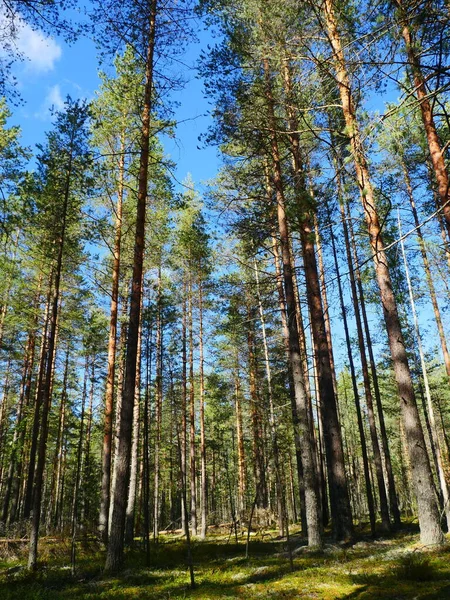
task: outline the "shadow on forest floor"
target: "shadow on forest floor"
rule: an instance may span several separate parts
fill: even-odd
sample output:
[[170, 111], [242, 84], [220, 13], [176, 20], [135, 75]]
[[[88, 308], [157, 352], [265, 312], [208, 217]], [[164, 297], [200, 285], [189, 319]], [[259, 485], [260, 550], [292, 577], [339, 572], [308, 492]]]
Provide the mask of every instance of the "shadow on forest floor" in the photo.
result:
[[161, 542], [151, 547], [150, 567], [145, 566], [145, 554], [138, 549], [128, 551], [124, 571], [113, 577], [103, 575], [104, 550], [94, 541], [79, 543], [77, 574], [72, 577], [69, 566], [69, 544], [60, 540], [42, 540], [41, 555], [43, 562], [39, 571], [32, 573], [18, 567], [25, 562], [20, 559], [0, 564], [0, 599], [5, 600], [119, 600], [138, 599], [163, 600], [199, 599], [203, 600], [236, 599], [292, 600], [297, 599], [399, 600], [414, 599], [427, 600], [450, 599], [450, 547], [446, 546], [436, 549], [424, 548], [419, 545], [416, 529], [406, 528], [393, 537], [372, 540], [362, 534], [354, 545], [339, 545], [327, 544], [322, 552], [309, 552], [298, 535], [291, 538], [294, 555], [294, 571], [290, 572], [285, 543], [274, 536], [268, 541], [251, 540], [249, 560], [245, 558], [245, 539], [233, 544], [226, 536], [212, 535], [205, 541], [194, 541], [193, 556], [197, 586], [194, 590], [190, 590], [184, 541], [172, 536], [163, 536]]

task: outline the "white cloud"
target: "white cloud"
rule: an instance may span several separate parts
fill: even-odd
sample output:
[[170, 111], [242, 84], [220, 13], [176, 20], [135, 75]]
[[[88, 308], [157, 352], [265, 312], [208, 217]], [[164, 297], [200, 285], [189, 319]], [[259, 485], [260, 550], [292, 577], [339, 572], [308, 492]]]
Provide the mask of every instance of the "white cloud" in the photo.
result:
[[51, 71], [54, 67], [56, 61], [61, 57], [62, 51], [60, 46], [50, 37], [45, 36], [42, 32], [32, 30], [26, 23], [22, 22], [20, 25], [17, 38], [17, 46], [20, 51], [28, 62], [28, 69], [39, 73]]
[[63, 109], [64, 105], [64, 100], [61, 93], [61, 89], [59, 84], [56, 84], [50, 88], [39, 110], [35, 114], [34, 112], [34, 117], [39, 119], [44, 120], [50, 119], [52, 110], [59, 111]]
[[55, 40], [39, 30], [33, 30], [19, 15], [6, 13], [5, 9], [0, 6], [0, 34], [3, 48], [0, 49], [0, 54], [10, 57], [15, 54], [21, 56], [25, 61], [27, 72], [44, 73], [53, 70], [56, 61], [61, 57], [62, 51], [61, 47]]

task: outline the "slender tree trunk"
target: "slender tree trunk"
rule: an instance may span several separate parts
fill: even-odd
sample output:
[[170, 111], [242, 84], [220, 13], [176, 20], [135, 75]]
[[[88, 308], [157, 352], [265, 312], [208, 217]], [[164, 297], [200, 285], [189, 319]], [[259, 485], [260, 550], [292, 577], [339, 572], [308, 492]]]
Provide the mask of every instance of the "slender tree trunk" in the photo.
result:
[[259, 508], [267, 508], [267, 488], [265, 478], [265, 472], [266, 468], [264, 459], [261, 416], [260, 410], [261, 400], [257, 384], [257, 362], [255, 350], [253, 314], [250, 305], [250, 300], [247, 296], [247, 321], [248, 319], [247, 332], [248, 365], [251, 416], [253, 440], [252, 441], [253, 449], [253, 467], [256, 486], [256, 506]]
[[51, 403], [53, 380], [54, 363], [56, 354], [56, 343], [61, 281], [65, 246], [67, 219], [68, 215], [72, 178], [74, 142], [76, 132], [74, 124], [71, 134], [69, 161], [66, 175], [61, 220], [61, 227], [58, 240], [58, 249], [54, 273], [53, 295], [51, 305], [46, 369], [42, 395], [42, 409], [39, 444], [36, 469], [34, 477], [33, 513], [31, 525], [28, 568], [35, 570], [37, 566], [39, 529], [41, 516], [42, 490], [46, 457], [48, 430], [48, 421]]
[[[337, 279], [341, 310], [347, 349], [355, 403], [356, 407], [357, 419], [360, 438], [365, 482], [370, 524], [372, 536], [376, 535], [376, 521], [375, 508], [369, 469], [369, 462], [363, 422], [356, 373], [353, 358], [352, 347], [349, 332], [346, 309], [343, 292], [339, 266], [335, 241], [330, 222], [330, 235], [335, 268]], [[361, 358], [364, 351], [364, 344], [361, 348], [360, 330], [358, 328], [358, 338]], [[367, 388], [367, 380], [364, 378], [366, 397], [366, 402], [371, 393]], [[357, 327], [359, 322], [356, 316], [357, 310], [357, 306], [354, 304]], [[354, 303], [356, 297], [352, 296]], [[382, 468], [380, 454], [380, 467]], [[353, 282], [352, 285], [352, 294], [353, 292]], [[317, 236], [320, 233], [316, 232]], [[385, 495], [384, 486], [383, 489]]]
[[89, 362], [89, 357], [87, 356], [85, 361], [84, 376], [84, 380], [82, 396], [79, 437], [77, 447], [77, 458], [74, 489], [72, 505], [71, 534], [71, 565], [72, 575], [75, 575], [76, 557], [76, 536], [78, 524], [79, 504], [79, 496], [82, 467], [82, 457], [85, 414], [85, 408], [87, 393], [87, 389]]
[[281, 517], [286, 534], [291, 571], [293, 568], [293, 559], [290, 545], [289, 520], [282, 480], [280, 464], [280, 456], [274, 404], [272, 384], [272, 377], [267, 340], [265, 318], [263, 306], [261, 301], [259, 277], [258, 266], [255, 258], [254, 265], [257, 295], [263, 342], [265, 367], [269, 401], [269, 419], [271, 434], [272, 449], [275, 469], [278, 504], [281, 510]]
[[245, 454], [244, 450], [243, 427], [240, 380], [238, 362], [238, 356], [236, 355], [235, 388], [235, 402], [236, 424], [237, 445], [238, 457], [238, 506], [237, 511], [239, 519], [242, 519], [245, 508], [246, 484]]
[[194, 370], [194, 352], [193, 329], [193, 294], [192, 273], [189, 274], [188, 297], [188, 319], [189, 341], [189, 414], [190, 436], [190, 481], [191, 503], [191, 520], [192, 536], [197, 536], [197, 485], [196, 462], [196, 444], [195, 409], [195, 393]]
[[133, 413], [133, 423], [130, 477], [127, 502], [125, 528], [125, 540], [127, 544], [131, 545], [134, 540], [135, 510], [136, 496], [136, 491], [138, 476], [138, 455], [140, 432], [140, 411], [141, 395], [140, 391], [141, 385], [141, 359], [142, 337], [142, 318], [143, 294], [141, 294], [141, 321], [139, 326], [137, 352], [136, 379], [135, 395]]
[[445, 162], [445, 153], [439, 138], [434, 120], [433, 110], [430, 102], [425, 80], [418, 55], [416, 51], [416, 43], [413, 38], [412, 26], [409, 24], [403, 0], [395, 0], [395, 4], [398, 8], [402, 17], [401, 32], [405, 45], [408, 62], [412, 74], [414, 85], [414, 92], [419, 104], [434, 173], [438, 187], [440, 202], [440, 207], [444, 216], [447, 235], [450, 241], [450, 202], [449, 189], [450, 183], [449, 176]]
[[428, 288], [433, 308], [436, 324], [438, 331], [447, 375], [450, 379], [450, 355], [448, 350], [447, 343], [440, 312], [430, 267], [424, 239], [422, 232], [414, 198], [411, 181], [408, 170], [403, 158], [402, 159], [402, 166], [405, 182], [413, 216], [425, 273]]
[[[187, 295], [187, 288], [185, 280], [183, 286], [184, 292], [183, 299], [182, 332], [182, 381], [181, 404], [181, 455], [180, 464], [182, 481], [187, 482], [186, 456], [187, 450], [187, 393], [187, 303], [186, 299]], [[182, 530], [186, 536], [189, 525], [185, 518], [187, 513], [187, 507], [184, 506], [185, 499], [185, 495], [181, 489], [181, 518]]]
[[[347, 261], [350, 276], [351, 292], [357, 329], [358, 343], [360, 355], [365, 394], [372, 448], [375, 466], [380, 503], [381, 523], [383, 531], [388, 532], [390, 528], [389, 508], [383, 471], [383, 466], [376, 425], [369, 371], [364, 340], [363, 330], [357, 292], [355, 275], [353, 267], [348, 229], [345, 217], [345, 209], [340, 199], [340, 210], [343, 227]], [[335, 265], [337, 265], [337, 260], [334, 236], [331, 229], [331, 236], [335, 258]]]
[[277, 205], [277, 217], [281, 246], [281, 250], [289, 336], [289, 347], [296, 402], [299, 419], [299, 428], [302, 441], [302, 461], [304, 477], [308, 539], [309, 546], [316, 547], [322, 545], [322, 530], [320, 510], [320, 501], [317, 478], [314, 460], [313, 440], [311, 434], [309, 411], [303, 376], [303, 367], [300, 351], [291, 260], [291, 254], [289, 248], [289, 234], [285, 203], [280, 157], [276, 132], [274, 101], [272, 93], [272, 84], [268, 59], [264, 59], [263, 65], [265, 74], [266, 100], [269, 113], [270, 138], [273, 167], [273, 180]]
[[447, 524], [447, 530], [450, 531], [450, 505], [449, 494], [442, 458], [440, 443], [434, 415], [434, 410], [432, 401], [424, 355], [420, 333], [413, 292], [411, 283], [402, 233], [400, 217], [400, 213], [398, 211], [398, 224], [400, 241], [409, 296], [419, 354], [425, 389], [425, 395], [427, 402], [428, 415], [430, 423], [431, 435], [431, 442], [434, 447], [436, 458], [437, 472], [443, 501]]
[[33, 495], [33, 486], [39, 434], [40, 429], [42, 401], [45, 379], [45, 371], [48, 358], [48, 333], [50, 325], [53, 282], [53, 270], [52, 268], [49, 278], [48, 290], [41, 341], [39, 364], [34, 402], [34, 411], [31, 436], [31, 443], [28, 462], [23, 511], [23, 516], [26, 520], [30, 517]]
[[[288, 372], [289, 392], [291, 404], [291, 410], [294, 433], [294, 440], [296, 455], [297, 475], [299, 484], [300, 506], [302, 533], [307, 536], [306, 508], [304, 480], [301, 449], [302, 445], [299, 429], [299, 419], [296, 402], [295, 392], [290, 361], [289, 338], [289, 333], [286, 314], [286, 309], [282, 275], [280, 269], [280, 261], [278, 243], [274, 236], [272, 236], [272, 243], [275, 266], [276, 283], [279, 307], [282, 325], [282, 333], [285, 346], [287, 368]], [[306, 377], [304, 370], [303, 373], [305, 383], [308, 373], [306, 367]]]
[[380, 292], [393, 365], [400, 398], [416, 496], [418, 505], [418, 512], [422, 543], [429, 544], [443, 543], [443, 535], [440, 525], [439, 512], [433, 489], [432, 474], [421, 425], [398, 312], [386, 255], [383, 249], [382, 230], [377, 211], [367, 163], [361, 142], [350, 82], [347, 71], [335, 14], [333, 0], [324, 0], [324, 9], [329, 39], [332, 47], [334, 67], [346, 126], [350, 136], [350, 142], [362, 204], [364, 208], [373, 256], [377, 280]]
[[401, 526], [401, 520], [397, 494], [393, 471], [387, 432], [385, 422], [377, 371], [371, 338], [369, 325], [365, 303], [364, 293], [358, 261], [357, 251], [349, 206], [347, 204], [347, 214], [342, 216], [344, 228], [348, 228], [350, 238], [353, 260], [352, 270], [355, 276], [358, 289], [359, 300], [359, 304], [364, 325], [364, 330], [367, 346], [377, 409], [379, 422], [381, 439], [387, 477], [389, 498], [389, 502], [394, 524], [397, 529]]
[[331, 512], [334, 536], [338, 539], [352, 538], [353, 533], [352, 516], [346, 479], [342, 438], [338, 416], [335, 376], [332, 363], [332, 350], [329, 344], [332, 336], [327, 336], [327, 330], [314, 245], [314, 238], [310, 223], [310, 216], [314, 211], [311, 194], [307, 191], [305, 171], [301, 153], [297, 119], [291, 103], [292, 95], [292, 86], [288, 64], [286, 63], [284, 71], [284, 85], [288, 101], [287, 106], [289, 136], [295, 174], [294, 181], [300, 217], [300, 232], [308, 303], [311, 316], [311, 324], [319, 378], [319, 392], [324, 422], [324, 437], [327, 456], [327, 463], [329, 479]]
[[198, 285], [199, 295], [199, 365], [200, 383], [199, 387], [200, 401], [200, 446], [201, 468], [201, 539], [205, 539], [207, 532], [207, 504], [208, 500], [207, 495], [206, 445], [205, 428], [205, 389], [204, 366], [204, 345], [203, 314], [204, 310], [203, 305], [203, 284], [201, 278]]
[[140, 312], [142, 287], [143, 260], [145, 241], [145, 221], [148, 186], [149, 153], [151, 109], [153, 78], [153, 59], [155, 40], [156, 6], [158, 0], [151, 0], [149, 20], [149, 29], [145, 70], [145, 82], [142, 121], [136, 223], [132, 286], [130, 304], [129, 323], [124, 388], [121, 411], [118, 458], [114, 467], [116, 474], [116, 488], [114, 493], [112, 519], [108, 542], [105, 569], [108, 572], [116, 571], [123, 563], [124, 534], [126, 511], [125, 500], [129, 483], [132, 436], [132, 426], [136, 379], [137, 354], [140, 320]]
[[124, 136], [122, 133], [121, 146], [121, 152], [119, 162], [119, 182], [117, 194], [115, 236], [113, 256], [112, 281], [110, 315], [110, 322], [108, 346], [108, 363], [105, 396], [105, 402], [103, 422], [103, 444], [102, 465], [101, 498], [99, 521], [99, 533], [104, 542], [107, 543], [110, 506], [111, 471], [114, 395], [118, 312], [122, 229], [122, 212], [124, 185], [125, 161], [125, 143]]
[[154, 497], [153, 534], [154, 540], [157, 540], [159, 535], [160, 511], [160, 469], [162, 414], [162, 397], [163, 393], [162, 386], [162, 364], [163, 342], [162, 306], [161, 289], [161, 266], [159, 265], [158, 273], [157, 310], [156, 339], [156, 368], [155, 391], [155, 443], [154, 450], [155, 454], [154, 459]]
[[[15, 470], [17, 483], [20, 481], [21, 467], [16, 470], [18, 454], [23, 448], [24, 437], [25, 433], [24, 411], [28, 404], [33, 370], [35, 350], [37, 321], [38, 319], [38, 307], [42, 277], [40, 275], [34, 303], [35, 316], [33, 320], [33, 325], [29, 332], [26, 346], [24, 364], [18, 405], [16, 412], [16, 421], [12, 444], [12, 448], [7, 477], [5, 493], [3, 502], [2, 521], [10, 523], [15, 520], [16, 506], [14, 488], [14, 476]], [[13, 496], [12, 508], [13, 510], [9, 512], [11, 496]]]
[[68, 375], [70, 351], [70, 345], [68, 345], [66, 352], [60, 407], [59, 412], [57, 436], [55, 446], [55, 450], [53, 462], [52, 476], [52, 480], [50, 488], [50, 500], [47, 509], [47, 518], [46, 527], [48, 533], [52, 523], [55, 523], [54, 515], [56, 514], [59, 480], [62, 455], [62, 444], [65, 421], [66, 406], [68, 382]]

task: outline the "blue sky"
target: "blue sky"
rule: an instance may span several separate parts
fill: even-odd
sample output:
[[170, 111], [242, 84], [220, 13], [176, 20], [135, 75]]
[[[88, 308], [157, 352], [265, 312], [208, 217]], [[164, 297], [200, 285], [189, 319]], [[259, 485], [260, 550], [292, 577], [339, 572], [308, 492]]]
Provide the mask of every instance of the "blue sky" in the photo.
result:
[[[40, 32], [34, 32], [24, 24], [19, 34], [17, 44], [26, 59], [15, 67], [19, 90], [24, 102], [21, 106], [13, 110], [12, 123], [21, 125], [23, 145], [35, 148], [36, 143], [43, 142], [45, 134], [52, 126], [51, 108], [61, 109], [65, 98], [69, 93], [72, 97], [92, 99], [99, 85], [97, 51], [93, 42], [85, 36], [70, 47], [61, 39], [53, 39]], [[214, 43], [210, 33], [198, 28], [197, 33], [198, 41], [189, 45], [182, 61], [188, 65], [184, 73], [187, 82], [183, 90], [175, 93], [172, 98], [180, 104], [174, 115], [178, 125], [175, 139], [164, 138], [165, 150], [176, 165], [174, 175], [176, 187], [190, 173], [199, 191], [203, 193], [207, 181], [215, 176], [221, 164], [217, 149], [212, 147], [205, 148], [198, 139], [199, 135], [206, 132], [211, 120], [207, 113], [210, 107], [203, 95], [203, 82], [196, 78], [195, 65], [201, 50]], [[372, 110], [383, 110], [383, 102], [394, 98], [372, 97], [369, 102]], [[429, 309], [421, 307], [420, 311], [424, 320], [429, 322]], [[339, 323], [339, 309], [333, 304], [332, 318]], [[426, 342], [428, 347], [437, 343], [433, 334]], [[346, 356], [342, 347], [335, 349], [339, 355]], [[211, 222], [210, 226], [213, 230], [218, 228], [218, 223]]]
[[[25, 25], [16, 44], [25, 56], [25, 60], [16, 66], [15, 73], [18, 80], [18, 89], [24, 102], [22, 106], [13, 110], [12, 123], [20, 125], [22, 132], [22, 141], [24, 145], [33, 147], [44, 140], [45, 133], [52, 127], [51, 107], [57, 110], [62, 108], [64, 100], [68, 94], [75, 98], [84, 98], [91, 99], [99, 85], [97, 50], [92, 40], [84, 37], [69, 47], [63, 40], [51, 38], [40, 32], [34, 32]], [[175, 182], [183, 180], [189, 172], [202, 192], [203, 186], [201, 182], [211, 178], [216, 174], [219, 167], [219, 160], [216, 148], [203, 148], [198, 138], [201, 133], [205, 133], [211, 121], [207, 113], [209, 106], [202, 93], [202, 82], [196, 78], [195, 64], [201, 49], [211, 42], [210, 34], [200, 29], [197, 33], [199, 40], [188, 47], [182, 61], [193, 68], [186, 68], [184, 75], [187, 82], [183, 90], [174, 94], [172, 98], [180, 104], [174, 115], [178, 125], [175, 140], [164, 138], [165, 149], [176, 165]]]

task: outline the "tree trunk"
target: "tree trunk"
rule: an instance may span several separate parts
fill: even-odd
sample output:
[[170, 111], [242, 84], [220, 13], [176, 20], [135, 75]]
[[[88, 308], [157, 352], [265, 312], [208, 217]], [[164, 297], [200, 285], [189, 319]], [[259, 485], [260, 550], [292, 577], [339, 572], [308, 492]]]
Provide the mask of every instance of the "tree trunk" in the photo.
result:
[[194, 352], [193, 329], [193, 294], [192, 273], [189, 274], [188, 297], [188, 319], [189, 341], [189, 413], [190, 435], [190, 481], [191, 503], [191, 520], [192, 536], [197, 536], [197, 485], [196, 462], [196, 438], [195, 415], [195, 393], [194, 370]]
[[448, 350], [446, 338], [443, 326], [435, 289], [431, 272], [425, 244], [416, 207], [410, 178], [408, 170], [403, 158], [401, 160], [405, 183], [410, 203], [415, 225], [415, 230], [417, 235], [425, 273], [428, 288], [438, 331], [446, 370], [448, 378], [450, 379], [450, 355]]
[[377, 372], [366, 309], [361, 275], [358, 262], [358, 258], [351, 217], [350, 210], [347, 204], [347, 213], [342, 216], [344, 228], [348, 227], [350, 238], [353, 260], [352, 270], [355, 276], [358, 288], [359, 300], [359, 304], [364, 325], [364, 330], [369, 358], [379, 422], [381, 439], [388, 485], [389, 501], [391, 511], [394, 524], [397, 528], [401, 526], [401, 520], [397, 494], [393, 471], [387, 432], [385, 423], [384, 414]]
[[115, 234], [113, 257], [112, 280], [110, 315], [110, 321], [108, 347], [108, 360], [103, 423], [103, 443], [102, 464], [101, 497], [99, 520], [99, 535], [106, 544], [108, 536], [110, 504], [112, 443], [113, 425], [114, 393], [116, 356], [119, 291], [121, 252], [122, 226], [122, 212], [124, 185], [125, 161], [125, 144], [124, 137], [122, 133], [121, 148], [121, 153], [119, 161], [119, 181], [117, 193]]
[[[339, 267], [335, 242], [332, 229], [330, 229], [330, 235], [338, 288], [341, 310], [341, 315], [343, 323], [352, 384], [354, 398], [356, 409], [358, 427], [360, 439], [366, 492], [370, 524], [372, 536], [376, 535], [376, 519], [373, 492], [370, 478], [369, 463], [364, 427], [362, 416], [357, 380], [348, 325], [347, 314], [344, 298]], [[319, 236], [318, 230], [315, 235]]]
[[267, 106], [269, 113], [270, 140], [273, 166], [273, 180], [277, 205], [277, 217], [281, 246], [281, 250], [289, 336], [289, 348], [296, 403], [299, 420], [299, 429], [302, 442], [302, 460], [305, 488], [306, 511], [309, 547], [318, 547], [322, 546], [322, 531], [319, 492], [313, 452], [313, 441], [311, 434], [309, 411], [303, 376], [303, 368], [299, 342], [290, 249], [289, 248], [289, 232], [286, 211], [280, 159], [276, 129], [274, 101], [272, 93], [272, 84], [268, 59], [264, 59], [265, 87]]
[[207, 481], [206, 458], [205, 416], [205, 390], [204, 367], [203, 312], [203, 284], [201, 278], [198, 285], [199, 295], [199, 359], [200, 387], [199, 391], [200, 395], [200, 446], [201, 468], [201, 539], [205, 539], [207, 532]]
[[[341, 217], [343, 226], [347, 261], [350, 277], [351, 293], [357, 330], [358, 343], [360, 355], [364, 386], [372, 448], [375, 466], [380, 503], [381, 525], [384, 532], [390, 531], [390, 526], [389, 509], [386, 491], [381, 453], [377, 434], [375, 417], [368, 365], [367, 361], [362, 324], [352, 260], [350, 246], [350, 242], [347, 224], [345, 218], [345, 210], [341, 199], [339, 199]], [[336, 269], [338, 268], [336, 248], [335, 241], [332, 229], [330, 230]]]
[[349, 78], [347, 71], [332, 0], [325, 0], [324, 7], [328, 35], [333, 51], [333, 60], [347, 131], [350, 137], [350, 142], [362, 204], [364, 208], [384, 315], [394, 369], [401, 405], [416, 496], [418, 504], [418, 512], [422, 543], [429, 544], [443, 543], [443, 535], [440, 525], [439, 512], [433, 489], [432, 474], [416, 403], [412, 380], [386, 255], [383, 249], [382, 233], [366, 159], [362, 147]]
[[435, 177], [438, 187], [440, 201], [440, 205], [445, 221], [447, 235], [450, 241], [450, 199], [449, 190], [450, 182], [448, 173], [445, 162], [445, 150], [441, 145], [434, 120], [433, 112], [426, 86], [425, 79], [421, 68], [420, 61], [415, 48], [415, 43], [413, 39], [412, 28], [409, 24], [405, 10], [403, 0], [394, 0], [402, 16], [401, 34], [405, 43], [406, 53], [409, 66], [411, 70], [414, 84], [414, 93], [418, 100]]
[[114, 491], [112, 518], [108, 543], [105, 570], [112, 573], [121, 567], [123, 561], [124, 534], [126, 511], [125, 500], [129, 483], [132, 436], [132, 426], [136, 379], [137, 352], [140, 322], [140, 312], [142, 288], [143, 260], [145, 241], [145, 221], [148, 186], [149, 153], [151, 109], [153, 80], [153, 58], [155, 39], [156, 8], [157, 0], [150, 0], [149, 32], [145, 70], [145, 82], [142, 121], [136, 223], [132, 286], [130, 301], [129, 323], [124, 388], [121, 410], [118, 458], [114, 467], [116, 474], [116, 487]]
[[161, 444], [162, 412], [162, 397], [163, 393], [162, 384], [162, 364], [163, 342], [163, 333], [161, 295], [161, 265], [159, 265], [158, 272], [157, 297], [157, 312], [156, 335], [156, 367], [155, 390], [155, 419], [154, 472], [154, 493], [153, 536], [154, 540], [158, 540], [159, 533], [160, 511], [160, 466]]
[[[131, 453], [130, 479], [129, 484], [126, 513], [125, 536], [125, 540], [127, 544], [131, 545], [134, 540], [135, 508], [138, 473], [138, 455], [140, 432], [140, 409], [141, 395], [140, 391], [141, 385], [141, 358], [142, 336], [142, 316], [141, 317], [141, 322], [139, 327], [137, 351], [136, 380], [135, 394], [133, 414], [132, 448]], [[141, 294], [141, 316], [142, 314], [143, 300], [143, 294]]]
[[425, 389], [425, 395], [427, 402], [428, 415], [430, 423], [431, 437], [431, 442], [433, 446], [436, 457], [436, 462], [438, 478], [442, 495], [447, 524], [447, 530], [450, 531], [450, 512], [449, 493], [443, 464], [439, 438], [434, 415], [434, 410], [432, 401], [424, 355], [420, 333], [413, 292], [411, 283], [402, 233], [400, 217], [400, 213], [398, 211], [398, 223], [399, 235], [408, 289], [411, 309], [418, 348]]

